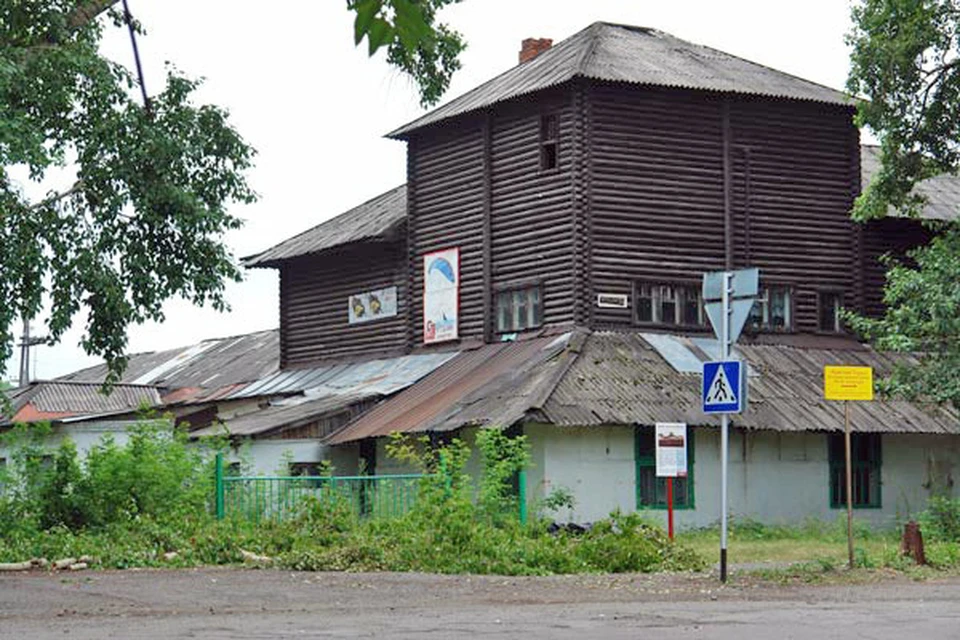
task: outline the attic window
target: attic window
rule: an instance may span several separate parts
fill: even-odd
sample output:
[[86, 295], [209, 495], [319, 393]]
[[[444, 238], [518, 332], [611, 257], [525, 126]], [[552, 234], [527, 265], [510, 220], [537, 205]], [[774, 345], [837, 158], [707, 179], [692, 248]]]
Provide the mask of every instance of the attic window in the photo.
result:
[[557, 114], [545, 114], [541, 116], [540, 131], [540, 165], [541, 171], [548, 171], [556, 169], [558, 165], [558, 151], [559, 123]]

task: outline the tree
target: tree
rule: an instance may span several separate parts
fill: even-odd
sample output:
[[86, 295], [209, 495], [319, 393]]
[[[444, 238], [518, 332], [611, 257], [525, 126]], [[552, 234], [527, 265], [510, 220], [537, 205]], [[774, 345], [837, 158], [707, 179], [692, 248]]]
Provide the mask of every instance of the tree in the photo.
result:
[[[127, 326], [150, 319], [163, 320], [162, 302], [175, 295], [223, 309], [225, 280], [239, 280], [239, 271], [223, 241], [223, 234], [241, 223], [226, 210], [230, 202], [251, 202], [256, 198], [244, 177], [255, 152], [229, 124], [226, 111], [211, 105], [195, 106], [191, 98], [199, 83], [170, 68], [163, 89], [142, 106], [134, 96], [136, 80], [125, 68], [101, 56], [97, 50], [105, 24], [95, 18], [114, 3], [101, 0], [22, 0], [0, 4], [0, 256], [0, 363], [10, 358], [13, 323], [20, 317], [36, 317], [47, 297], [52, 307], [48, 328], [51, 342], [60, 338], [82, 306], [89, 311], [82, 347], [89, 353], [105, 357], [114, 379], [123, 366]], [[38, 183], [59, 173], [69, 174], [68, 187], [49, 191], [44, 198], [31, 200], [15, 179], [21, 174]], [[113, 25], [121, 26], [122, 15], [113, 13]]]
[[409, 75], [418, 85], [423, 107], [436, 104], [448, 87], [453, 73], [461, 67], [457, 58], [466, 46], [460, 34], [452, 30], [447, 25], [436, 22], [436, 12], [445, 6], [456, 3], [461, 0], [347, 0], [347, 8], [356, 13], [354, 25], [355, 41], [358, 46], [366, 37], [371, 57], [381, 48], [386, 47], [388, 61]]
[[[852, 9], [853, 28], [847, 39], [853, 51], [848, 89], [865, 98], [858, 108], [858, 122], [876, 132], [881, 142], [881, 169], [854, 204], [854, 218], [863, 221], [885, 216], [892, 210], [917, 217], [925, 201], [912, 190], [919, 181], [941, 173], [956, 174], [960, 165], [960, 4], [955, 0], [863, 0]], [[924, 397], [960, 405], [960, 229], [956, 222], [936, 224], [937, 237], [928, 245], [910, 252], [911, 261], [900, 264], [890, 261], [884, 298], [888, 310], [877, 320], [848, 315], [852, 326], [882, 349], [917, 354], [920, 364], [900, 367], [884, 384], [887, 391], [910, 397]]]

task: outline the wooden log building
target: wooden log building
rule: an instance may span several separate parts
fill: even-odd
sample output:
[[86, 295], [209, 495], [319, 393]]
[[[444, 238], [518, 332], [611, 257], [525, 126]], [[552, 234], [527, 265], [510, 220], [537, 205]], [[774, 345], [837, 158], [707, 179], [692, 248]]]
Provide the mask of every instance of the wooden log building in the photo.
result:
[[[763, 521], [831, 517], [838, 505], [835, 432], [843, 427], [840, 410], [823, 401], [819, 389], [822, 364], [872, 364], [882, 374], [894, 360], [857, 343], [839, 320], [841, 307], [874, 314], [882, 312], [883, 253], [900, 253], [929, 239], [920, 221], [894, 218], [861, 226], [849, 218], [864, 177], [876, 164], [876, 150], [861, 147], [850, 95], [652, 29], [598, 22], [562, 42], [526, 40], [517, 66], [388, 135], [407, 144], [407, 183], [249, 259], [247, 266], [277, 268], [280, 274], [280, 363], [288, 371], [407, 355], [453, 352], [439, 367], [325, 438], [339, 460], [362, 457], [379, 473], [394, 468], [378, 444], [389, 431], [455, 431], [469, 438], [472, 428], [498, 427], [529, 435], [534, 460], [528, 499], [562, 486], [574, 492], [578, 505], [570, 519], [594, 519], [612, 508], [662, 508], [662, 484], [649, 474], [653, 422], [680, 420], [691, 426], [695, 477], [714, 473], [720, 455], [716, 420], [699, 412], [698, 367], [716, 347], [699, 292], [703, 272], [758, 266], [762, 293], [748, 320], [740, 354], [751, 366], [751, 409], [735, 420], [733, 510]], [[858, 506], [884, 522], [917, 511], [932, 494], [956, 494], [953, 477], [960, 459], [960, 424], [949, 410], [898, 402], [876, 402], [855, 412]], [[705, 524], [718, 519], [714, 479], [696, 484], [692, 473], [681, 492], [686, 525]], [[928, 218], [955, 218], [960, 189], [933, 183]]]

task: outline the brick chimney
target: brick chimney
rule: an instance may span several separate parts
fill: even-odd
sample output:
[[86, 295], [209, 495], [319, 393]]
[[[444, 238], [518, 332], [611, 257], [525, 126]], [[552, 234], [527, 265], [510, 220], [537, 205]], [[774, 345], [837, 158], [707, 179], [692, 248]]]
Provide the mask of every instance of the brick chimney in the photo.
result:
[[549, 49], [552, 45], [552, 39], [542, 38], [527, 38], [522, 41], [522, 45], [519, 54], [519, 63], [522, 64], [534, 58], [541, 53]]

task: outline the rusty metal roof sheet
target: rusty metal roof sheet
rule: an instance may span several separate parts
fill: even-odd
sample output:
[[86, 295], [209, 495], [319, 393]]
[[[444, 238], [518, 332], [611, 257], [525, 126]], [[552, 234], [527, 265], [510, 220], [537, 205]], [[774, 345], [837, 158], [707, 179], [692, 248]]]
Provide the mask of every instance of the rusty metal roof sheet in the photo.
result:
[[401, 185], [358, 206], [258, 254], [242, 259], [247, 267], [276, 267], [283, 261], [320, 253], [326, 250], [343, 245], [360, 242], [392, 241], [400, 238], [400, 230], [406, 219], [406, 185]]
[[[242, 335], [206, 340], [191, 346], [163, 351], [131, 355], [121, 383], [149, 384], [169, 389], [192, 387], [216, 389], [254, 381], [278, 371], [279, 365], [279, 330], [269, 330]], [[106, 365], [98, 365], [60, 377], [60, 381], [102, 382], [106, 374]]]
[[135, 411], [143, 407], [156, 406], [160, 401], [159, 391], [151, 386], [116, 384], [108, 395], [103, 393], [100, 383], [67, 382], [59, 381], [37, 381], [11, 394], [11, 421], [28, 421], [50, 417], [59, 417], [101, 414], [114, 414], [120, 412]]
[[[700, 402], [700, 375], [676, 370], [638, 333], [599, 332], [588, 338], [581, 355], [560, 382], [542, 410], [542, 419], [558, 425], [646, 424], [674, 421], [697, 425], [719, 425], [719, 417], [702, 414]], [[873, 367], [878, 376], [891, 371], [899, 356], [891, 356], [851, 342], [848, 348], [802, 348], [779, 345], [738, 345], [738, 351], [750, 367], [749, 408], [745, 413], [733, 417], [733, 424], [746, 428], [785, 431], [820, 430], [843, 430], [842, 404], [823, 400], [822, 373], [825, 364], [867, 365]], [[960, 433], [960, 422], [951, 409], [898, 400], [879, 400], [851, 405], [851, 425], [854, 431], [872, 432]], [[702, 359], [708, 358], [690, 338], [671, 336], [678, 346], [685, 347]]]
[[[960, 176], [947, 174], [942, 174], [922, 181], [915, 186], [914, 193], [922, 196], [927, 200], [920, 215], [923, 219], [938, 220], [960, 220]], [[873, 145], [861, 145], [861, 183], [864, 188], [879, 170], [881, 152], [880, 147]], [[891, 215], [897, 215], [896, 212], [891, 211]]]
[[563, 335], [483, 345], [478, 348], [461, 352], [427, 377], [371, 410], [329, 438], [328, 443], [335, 444], [388, 434], [395, 431], [446, 431], [469, 425], [497, 425], [508, 426], [524, 416], [531, 405], [540, 403], [556, 382], [556, 375], [563, 371], [564, 361], [558, 357], [569, 350], [573, 334], [568, 333]]
[[[424, 379], [372, 409], [329, 438], [327, 443], [338, 444], [393, 432], [444, 431], [469, 426], [507, 426], [524, 419], [564, 426], [594, 426], [674, 421], [703, 426], [719, 425], [719, 416], [706, 416], [700, 409], [700, 373], [692, 371], [688, 361], [709, 359], [710, 344], [681, 336], [659, 335], [656, 347], [638, 332], [598, 332], [588, 335], [577, 332], [556, 338], [539, 338], [511, 344], [492, 344], [462, 353]], [[825, 364], [870, 365], [879, 376], [888, 373], [900, 357], [881, 353], [852, 341], [822, 340], [819, 345], [743, 344], [736, 348], [750, 369], [749, 410], [732, 418], [735, 426], [782, 431], [843, 430], [842, 405], [822, 398], [822, 371]], [[951, 409], [898, 400], [852, 404], [851, 425], [856, 432], [960, 433], [960, 421]]]
[[558, 85], [577, 77], [606, 81], [793, 99], [840, 105], [852, 105], [853, 101], [847, 94], [717, 50], [685, 41], [655, 29], [597, 22], [528, 61], [515, 67], [412, 122], [390, 133], [390, 137], [402, 138], [425, 126], [513, 98]]

